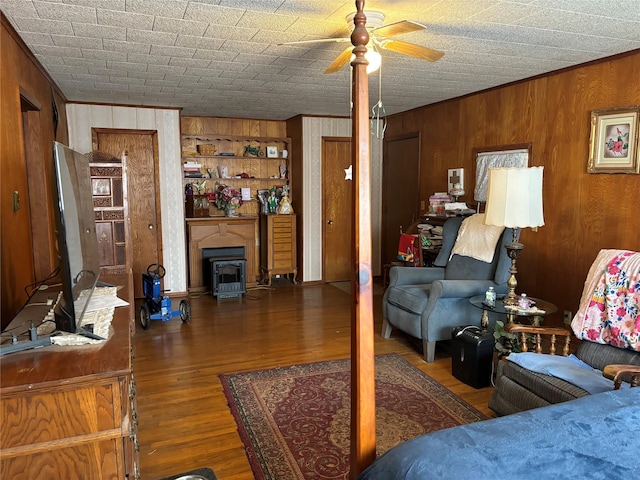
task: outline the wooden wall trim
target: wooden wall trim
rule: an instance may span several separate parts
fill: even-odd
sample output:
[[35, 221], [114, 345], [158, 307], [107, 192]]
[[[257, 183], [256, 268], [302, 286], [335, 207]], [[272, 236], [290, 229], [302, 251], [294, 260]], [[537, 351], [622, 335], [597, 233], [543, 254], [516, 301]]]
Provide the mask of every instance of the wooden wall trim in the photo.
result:
[[28, 110], [34, 110], [41, 111], [41, 104], [39, 100], [29, 91], [21, 85], [19, 87], [19, 91], [22, 101], [26, 101], [29, 105]]
[[65, 95], [47, 71], [37, 59], [31, 50], [27, 46], [2, 11], [0, 11], [0, 24], [5, 27], [7, 31], [29, 59], [51, 85], [57, 95], [61, 97], [64, 103], [68, 101]]
[[69, 101], [70, 104], [84, 105], [97, 106], [116, 107], [135, 108], [158, 109], [159, 110], [174, 110], [181, 111], [182, 107], [151, 106], [145, 105], [131, 104], [109, 103], [94, 102], [78, 101]]

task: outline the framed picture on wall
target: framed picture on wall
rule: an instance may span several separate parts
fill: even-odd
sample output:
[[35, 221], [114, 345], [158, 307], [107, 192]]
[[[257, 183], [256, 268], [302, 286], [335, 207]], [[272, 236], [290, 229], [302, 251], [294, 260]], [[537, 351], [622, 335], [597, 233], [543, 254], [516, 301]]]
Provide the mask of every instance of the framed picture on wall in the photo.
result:
[[278, 156], [278, 150], [276, 146], [267, 146], [266, 151], [267, 158], [277, 158]]
[[591, 116], [590, 155], [587, 169], [589, 173], [629, 173], [636, 174], [640, 173], [640, 156], [638, 149], [640, 106], [624, 107], [592, 111]]
[[532, 162], [533, 143], [522, 143], [517, 144], [482, 147], [474, 147], [472, 151], [475, 165], [475, 176], [474, 199], [480, 205], [485, 203], [487, 199], [488, 187], [489, 168], [526, 167]]

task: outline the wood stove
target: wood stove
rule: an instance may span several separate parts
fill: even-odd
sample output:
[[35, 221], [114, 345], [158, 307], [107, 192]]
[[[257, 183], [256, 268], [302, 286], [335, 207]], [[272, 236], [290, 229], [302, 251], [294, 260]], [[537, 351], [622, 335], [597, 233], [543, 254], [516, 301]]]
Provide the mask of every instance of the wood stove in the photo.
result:
[[210, 283], [212, 295], [218, 299], [225, 298], [240, 298], [246, 291], [246, 260], [244, 257], [244, 246], [238, 246], [236, 247], [206, 248], [202, 250], [203, 264], [207, 261], [210, 265], [208, 269], [203, 268], [203, 272], [210, 272], [210, 280], [203, 278], [203, 283]]

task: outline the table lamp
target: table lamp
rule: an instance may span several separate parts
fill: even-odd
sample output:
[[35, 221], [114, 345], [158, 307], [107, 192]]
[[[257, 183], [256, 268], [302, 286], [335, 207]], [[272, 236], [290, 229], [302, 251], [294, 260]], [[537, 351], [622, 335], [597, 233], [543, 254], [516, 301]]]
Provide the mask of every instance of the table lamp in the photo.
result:
[[543, 167], [531, 167], [529, 168], [489, 168], [489, 175], [487, 201], [485, 215], [485, 223], [489, 225], [501, 226], [514, 229], [512, 241], [506, 245], [508, 255], [511, 260], [510, 277], [507, 283], [509, 291], [503, 302], [507, 305], [517, 305], [515, 290], [517, 285], [516, 274], [516, 261], [524, 246], [518, 241], [521, 228], [544, 226], [542, 194]]

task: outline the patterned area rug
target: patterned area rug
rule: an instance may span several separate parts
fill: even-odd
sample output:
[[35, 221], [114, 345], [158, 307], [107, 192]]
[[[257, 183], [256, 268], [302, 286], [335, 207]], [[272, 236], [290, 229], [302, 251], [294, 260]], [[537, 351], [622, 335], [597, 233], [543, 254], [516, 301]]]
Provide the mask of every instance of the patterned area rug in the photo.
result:
[[[347, 479], [349, 474], [350, 424], [350, 360], [337, 360], [254, 372], [220, 376], [224, 390], [237, 423], [255, 478], [279, 480], [298, 479]], [[462, 400], [440, 384], [396, 354], [376, 356], [376, 411], [377, 451], [378, 455], [401, 442], [425, 433], [485, 419], [484, 415]]]

